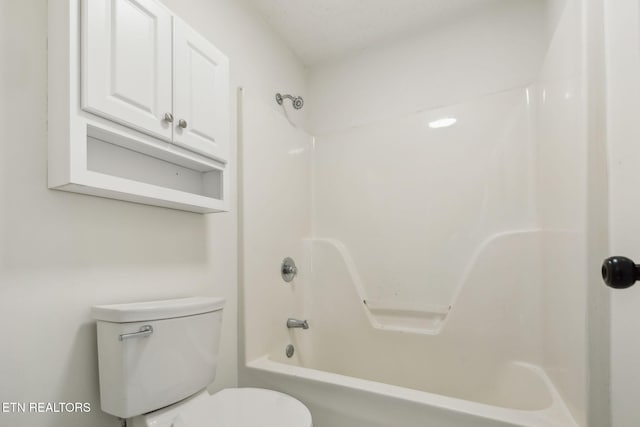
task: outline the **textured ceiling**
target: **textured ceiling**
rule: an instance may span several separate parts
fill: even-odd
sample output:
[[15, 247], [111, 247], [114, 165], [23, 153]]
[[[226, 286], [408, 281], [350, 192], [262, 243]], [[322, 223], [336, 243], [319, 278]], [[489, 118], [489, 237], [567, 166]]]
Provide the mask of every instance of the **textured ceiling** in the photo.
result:
[[462, 15], [501, 0], [245, 0], [256, 9], [307, 66], [347, 54], [355, 50], [362, 49], [374, 44], [397, 38], [454, 20]]

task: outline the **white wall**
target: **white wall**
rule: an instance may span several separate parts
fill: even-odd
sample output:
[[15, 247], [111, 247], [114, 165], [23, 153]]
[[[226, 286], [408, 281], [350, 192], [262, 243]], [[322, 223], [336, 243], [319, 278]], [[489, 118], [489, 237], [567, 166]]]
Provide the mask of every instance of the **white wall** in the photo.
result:
[[605, 32], [604, 0], [586, 0], [584, 4], [584, 18], [587, 31], [584, 31], [586, 79], [586, 131], [588, 151], [587, 160], [587, 270], [587, 331], [588, 389], [587, 414], [589, 426], [598, 427], [606, 427], [613, 426], [611, 409], [610, 328], [611, 319], [610, 292], [603, 284], [598, 267], [604, 258], [609, 255], [609, 206], [604, 201], [609, 199], [609, 184], [607, 146], [607, 122]]
[[587, 155], [585, 110], [586, 94], [584, 90], [585, 78], [583, 69], [584, 47], [582, 38], [583, 8], [581, 1], [567, 0], [561, 9], [555, 10], [556, 24], [536, 87], [538, 100], [537, 129], [537, 198], [538, 220], [543, 230], [542, 239], [544, 311], [542, 316], [544, 339], [544, 367], [581, 425], [586, 424], [587, 368], [587, 269], [585, 252], [586, 236]]
[[468, 16], [426, 31], [411, 38], [373, 47], [347, 58], [311, 67], [309, 75], [309, 129], [313, 135], [322, 135], [328, 132], [440, 106], [452, 105], [482, 95], [527, 85], [535, 79], [544, 55], [548, 36], [545, 28], [546, 2], [532, 1], [497, 2], [495, 7], [485, 8]]
[[590, 426], [601, 427], [611, 426], [609, 394], [609, 295], [600, 277], [599, 265], [607, 254], [607, 162], [605, 149], [604, 44], [602, 0], [550, 2], [551, 21], [557, 23], [541, 73], [537, 91], [542, 98], [538, 118], [538, 200], [540, 225], [545, 229], [543, 244], [544, 298], [546, 303], [544, 321], [544, 362], [545, 368], [580, 422]]
[[[624, 255], [640, 263], [640, 204], [637, 197], [640, 174], [638, 167], [640, 130], [638, 116], [640, 109], [640, 57], [639, 53], [640, 27], [639, 23], [640, 9], [638, 2], [631, 0], [605, 1], [606, 28], [608, 113], [607, 132], [609, 163], [609, 199], [610, 255]], [[611, 290], [611, 368], [613, 425], [617, 427], [634, 427], [640, 425], [640, 409], [637, 402], [640, 391], [640, 340], [640, 286], [636, 285], [626, 290]]]
[[[0, 322], [3, 332], [3, 342], [0, 354], [0, 401], [13, 402], [91, 402], [91, 414], [66, 415], [54, 414], [18, 415], [0, 414], [0, 425], [23, 426], [116, 426], [117, 420], [101, 412], [99, 406], [95, 326], [90, 317], [89, 308], [93, 304], [157, 299], [194, 295], [219, 295], [227, 298], [223, 325], [221, 363], [213, 389], [235, 385], [237, 381], [237, 244], [236, 200], [232, 199], [233, 212], [208, 216], [48, 190], [46, 178], [47, 4], [46, 0], [0, 0], [0, 125], [3, 130], [0, 147]], [[230, 56], [232, 86], [243, 85], [272, 98], [276, 91], [301, 92], [305, 84], [304, 71], [295, 58], [251, 11], [235, 0], [200, 0], [180, 1], [166, 0], [167, 5]], [[234, 119], [231, 138], [236, 138]]]

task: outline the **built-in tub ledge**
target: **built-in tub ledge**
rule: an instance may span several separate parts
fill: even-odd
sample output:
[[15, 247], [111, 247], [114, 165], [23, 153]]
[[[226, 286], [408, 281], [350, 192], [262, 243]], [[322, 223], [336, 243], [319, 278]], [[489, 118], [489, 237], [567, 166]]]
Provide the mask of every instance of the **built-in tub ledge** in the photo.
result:
[[364, 311], [372, 327], [376, 329], [434, 335], [439, 333], [448, 314], [451, 309], [450, 305], [417, 304], [409, 302], [388, 300], [382, 301], [368, 298], [363, 282], [347, 247], [341, 242], [335, 239], [322, 238], [305, 239], [309, 251], [314, 254], [311, 258], [315, 261], [319, 250], [329, 250], [335, 253], [341, 262], [342, 268], [335, 266], [337, 271], [342, 271], [343, 278], [354, 286], [362, 304]]
[[[355, 263], [347, 247], [339, 240], [328, 238], [317, 238], [305, 239], [308, 255], [312, 261], [329, 258], [334, 260], [331, 269], [342, 280], [350, 282], [355, 289], [361, 302], [362, 307], [372, 327], [376, 329], [428, 335], [437, 335], [442, 331], [455, 304], [471, 273], [475, 268], [482, 253], [489, 247], [499, 241], [514, 236], [530, 236], [539, 233], [539, 228], [507, 231], [496, 233], [488, 237], [477, 247], [464, 267], [460, 280], [456, 287], [451, 303], [447, 305], [427, 304], [390, 299], [384, 300], [369, 299], [364, 285]], [[312, 270], [320, 270], [328, 267], [325, 265], [314, 266]]]
[[[559, 393], [542, 368], [531, 364], [522, 362], [510, 362], [522, 369], [530, 370], [532, 374], [538, 376], [547, 390], [549, 399], [543, 407], [530, 410], [496, 406], [388, 384], [280, 362], [271, 359], [268, 354], [247, 363], [247, 368], [262, 379], [265, 385], [276, 389], [285, 390], [294, 389], [304, 401], [312, 402], [321, 397], [327, 399], [332, 398], [342, 402], [362, 392], [378, 396], [373, 407], [369, 407], [368, 411], [381, 411], [381, 415], [394, 412], [397, 407], [397, 400], [411, 403], [412, 412], [402, 414], [412, 419], [424, 419], [425, 414], [438, 412], [440, 421], [444, 422], [441, 427], [458, 426], [479, 426], [524, 427], [579, 427]], [[315, 402], [321, 405], [330, 404], [327, 402]], [[327, 394], [327, 387], [332, 391]], [[444, 416], [442, 410], [449, 414]]]
[[363, 299], [363, 303], [366, 307], [373, 320], [374, 326], [380, 329], [393, 330], [418, 333], [435, 334], [439, 331], [442, 323], [450, 311], [451, 306], [431, 305], [389, 301], [380, 301]]

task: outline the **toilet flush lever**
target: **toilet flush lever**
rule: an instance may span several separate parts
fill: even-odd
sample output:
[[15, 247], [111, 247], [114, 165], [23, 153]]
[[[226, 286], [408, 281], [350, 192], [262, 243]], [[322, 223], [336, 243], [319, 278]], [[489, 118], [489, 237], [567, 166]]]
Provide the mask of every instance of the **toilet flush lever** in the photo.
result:
[[122, 341], [126, 339], [145, 337], [146, 337], [150, 336], [153, 332], [153, 327], [150, 325], [145, 325], [141, 327], [140, 328], [138, 332], [136, 332], [123, 334], [119, 335], [119, 340]]

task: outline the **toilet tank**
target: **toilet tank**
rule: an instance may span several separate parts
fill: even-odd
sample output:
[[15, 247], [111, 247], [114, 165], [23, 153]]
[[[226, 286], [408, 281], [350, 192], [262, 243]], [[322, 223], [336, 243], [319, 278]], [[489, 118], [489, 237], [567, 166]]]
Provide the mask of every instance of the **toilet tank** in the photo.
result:
[[167, 406], [190, 396], [203, 389], [214, 380], [216, 371], [222, 315], [225, 300], [221, 298], [194, 297], [170, 300], [125, 304], [95, 306], [91, 309], [93, 318], [97, 320], [97, 335], [101, 407], [104, 412], [123, 418], [129, 418]]

